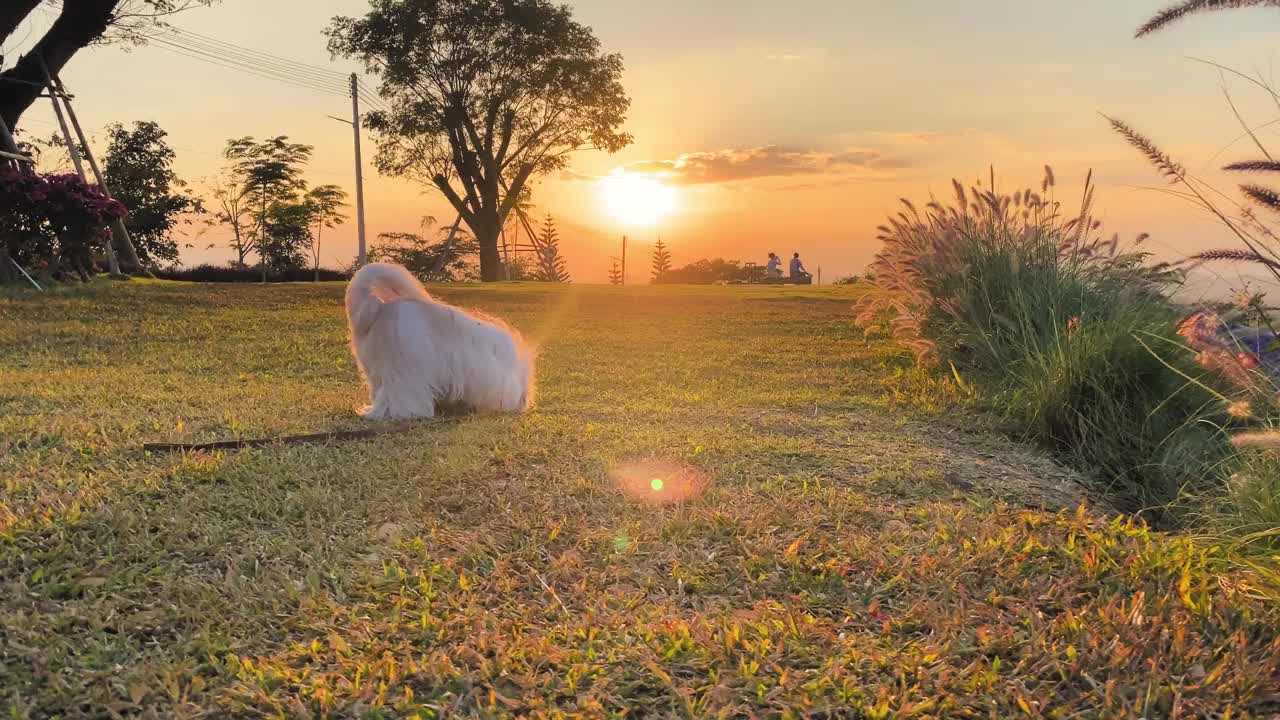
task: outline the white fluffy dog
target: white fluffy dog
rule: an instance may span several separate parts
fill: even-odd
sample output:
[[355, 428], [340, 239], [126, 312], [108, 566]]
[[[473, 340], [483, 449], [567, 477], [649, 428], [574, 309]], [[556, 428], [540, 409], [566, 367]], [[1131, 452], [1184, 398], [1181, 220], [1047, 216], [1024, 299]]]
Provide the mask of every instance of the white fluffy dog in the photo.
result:
[[433, 417], [438, 403], [457, 403], [481, 411], [520, 412], [531, 406], [534, 393], [534, 355], [516, 331], [497, 320], [477, 316], [433, 299], [413, 275], [399, 265], [376, 263], [361, 268], [350, 281], [345, 300], [354, 357], [371, 390], [371, 405], [360, 413], [370, 419]]

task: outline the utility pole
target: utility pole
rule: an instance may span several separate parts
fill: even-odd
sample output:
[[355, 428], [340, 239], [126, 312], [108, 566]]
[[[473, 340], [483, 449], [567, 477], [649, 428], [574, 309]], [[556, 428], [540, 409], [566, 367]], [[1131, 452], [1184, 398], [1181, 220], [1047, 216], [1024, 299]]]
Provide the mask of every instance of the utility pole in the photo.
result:
[[626, 263], [627, 237], [625, 234], [622, 238], [622, 254], [621, 261], [622, 281], [621, 285], [625, 287], [626, 283]]
[[358, 240], [358, 265], [362, 267], [367, 264], [366, 227], [365, 220], [363, 177], [361, 142], [359, 96], [359, 79], [357, 74], [351, 73], [351, 93], [353, 109], [353, 117], [352, 121], [354, 136], [357, 212]]
[[365, 214], [363, 168], [361, 142], [359, 93], [359, 76], [353, 72], [350, 77], [350, 89], [353, 111], [351, 120], [347, 120], [330, 115], [329, 118], [343, 123], [349, 124], [353, 127], [354, 139], [358, 248], [357, 267], [362, 267], [367, 264], [366, 225]]

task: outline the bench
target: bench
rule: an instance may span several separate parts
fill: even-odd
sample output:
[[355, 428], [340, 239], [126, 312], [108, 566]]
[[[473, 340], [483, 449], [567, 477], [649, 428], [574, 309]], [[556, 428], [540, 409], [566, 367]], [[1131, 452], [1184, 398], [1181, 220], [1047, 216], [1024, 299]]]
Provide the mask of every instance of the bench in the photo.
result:
[[760, 284], [783, 285], [813, 285], [813, 280], [812, 276], [805, 275], [794, 277], [770, 278], [765, 278], [758, 281]]

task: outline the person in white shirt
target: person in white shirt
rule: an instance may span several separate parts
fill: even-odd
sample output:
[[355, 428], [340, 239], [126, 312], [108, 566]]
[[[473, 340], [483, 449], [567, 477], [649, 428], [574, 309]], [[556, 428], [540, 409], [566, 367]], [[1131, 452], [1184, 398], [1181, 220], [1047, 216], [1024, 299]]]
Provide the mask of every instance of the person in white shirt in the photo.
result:
[[793, 257], [790, 262], [790, 277], [795, 278], [808, 277], [810, 275], [804, 267], [798, 252], [793, 255]]
[[768, 256], [769, 258], [767, 266], [767, 276], [770, 278], [782, 278], [781, 265], [781, 259], [774, 253], [770, 252]]

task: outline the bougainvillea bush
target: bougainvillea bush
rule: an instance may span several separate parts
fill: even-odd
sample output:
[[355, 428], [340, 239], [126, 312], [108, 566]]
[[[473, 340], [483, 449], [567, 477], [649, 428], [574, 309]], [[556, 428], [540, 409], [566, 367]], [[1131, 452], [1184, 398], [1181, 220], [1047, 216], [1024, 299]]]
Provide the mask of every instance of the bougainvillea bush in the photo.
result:
[[0, 167], [0, 251], [8, 256], [0, 259], [4, 266], [0, 278], [10, 277], [13, 262], [30, 272], [47, 278], [60, 279], [76, 276], [86, 280], [95, 269], [95, 257], [105, 252], [110, 223], [126, 216], [125, 206], [107, 196], [95, 185], [89, 185], [75, 175], [42, 175], [25, 168]]

